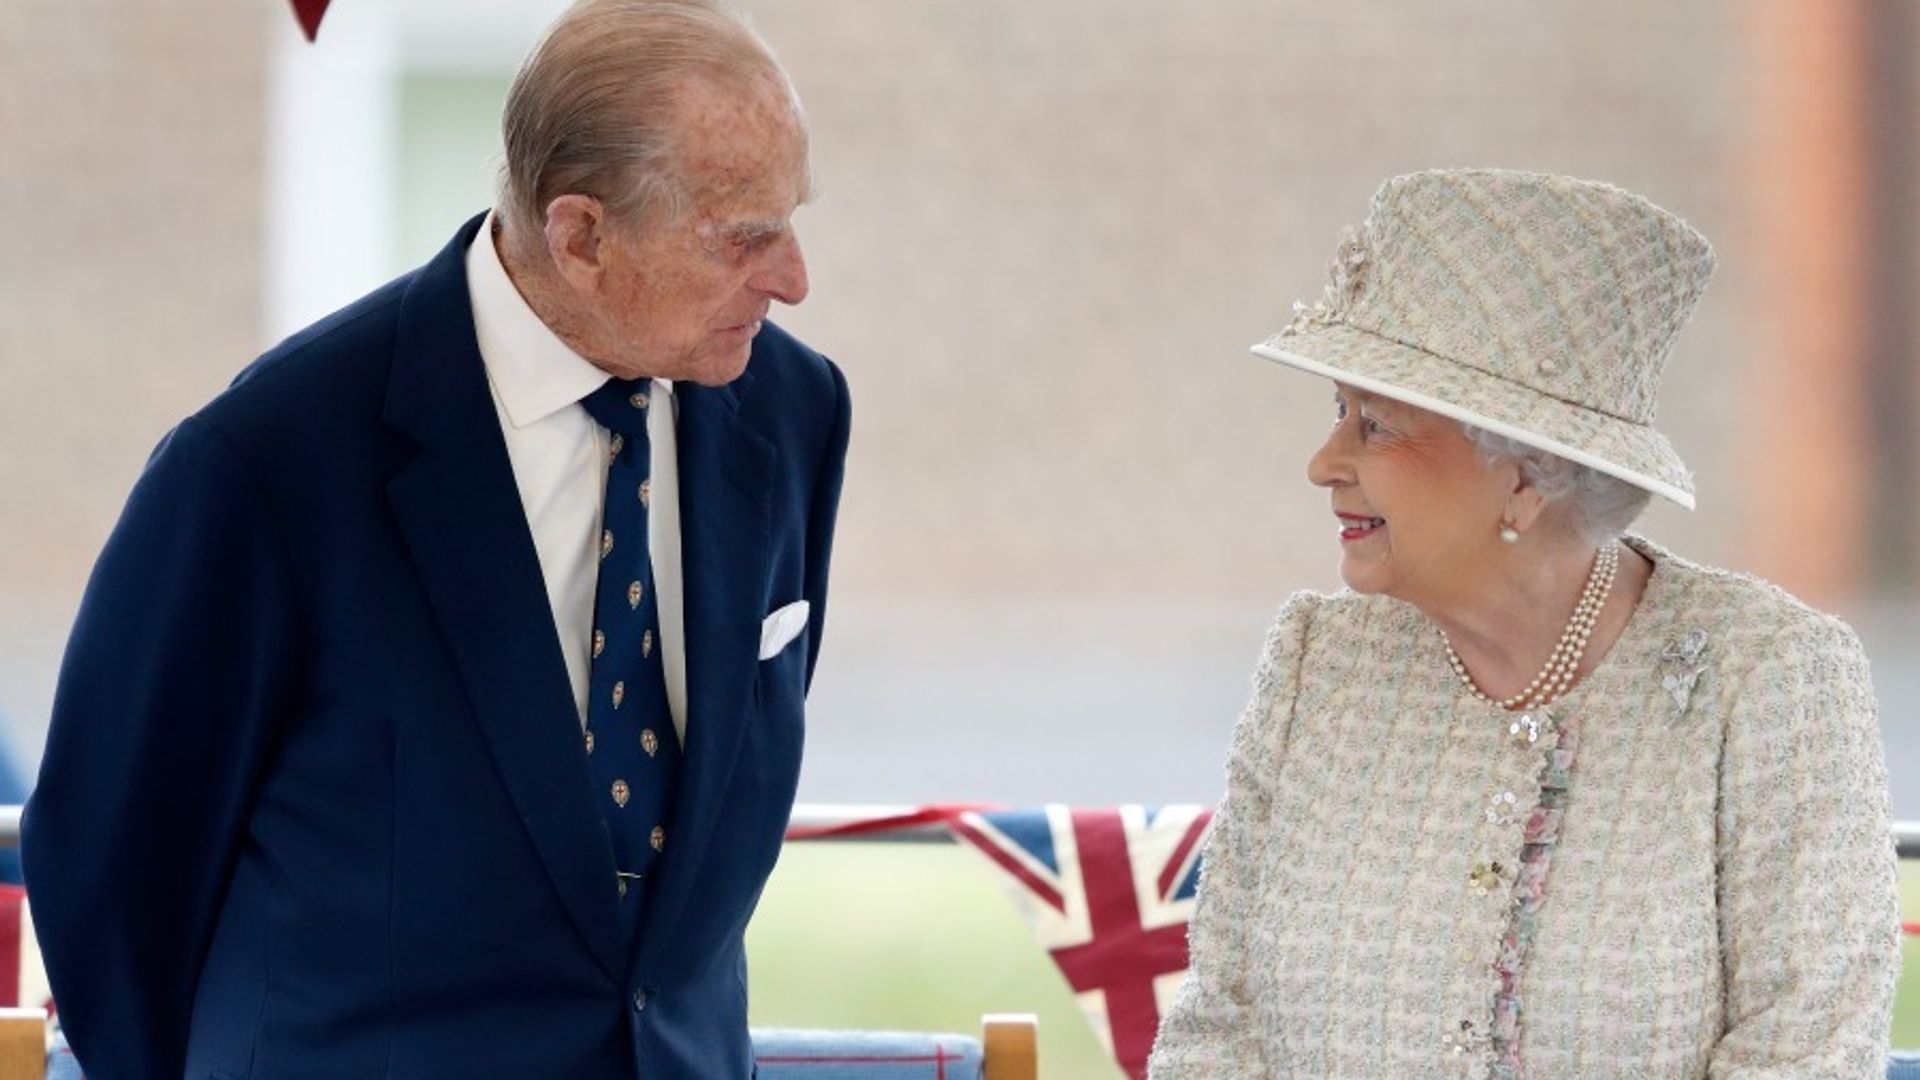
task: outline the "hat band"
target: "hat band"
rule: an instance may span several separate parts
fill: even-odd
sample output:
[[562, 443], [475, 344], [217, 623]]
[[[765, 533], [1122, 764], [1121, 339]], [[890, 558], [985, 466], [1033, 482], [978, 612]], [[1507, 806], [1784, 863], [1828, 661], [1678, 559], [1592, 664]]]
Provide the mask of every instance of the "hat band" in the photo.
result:
[[1335, 319], [1349, 328], [1405, 348], [1417, 351], [1442, 361], [1464, 367], [1478, 374], [1578, 409], [1598, 414], [1620, 422], [1649, 428], [1649, 422], [1621, 414], [1581, 401], [1573, 400], [1534, 385], [1490, 370], [1465, 360], [1439, 352], [1420, 344], [1409, 342], [1356, 323], [1350, 319], [1336, 315]]
[[[1264, 342], [1251, 347], [1255, 354], [1435, 413], [1545, 451], [1658, 494], [1692, 511], [1696, 506], [1694, 494], [1671, 483], [1608, 460], [1593, 453], [1506, 422], [1388, 382], [1332, 366], [1298, 353], [1272, 347]], [[1543, 393], [1567, 406], [1591, 412], [1651, 432], [1651, 426]], [[1510, 380], [1501, 380], [1536, 393], [1532, 388]], [[1374, 335], [1390, 342], [1394, 340], [1384, 335]], [[1392, 342], [1412, 349], [1401, 342]]]

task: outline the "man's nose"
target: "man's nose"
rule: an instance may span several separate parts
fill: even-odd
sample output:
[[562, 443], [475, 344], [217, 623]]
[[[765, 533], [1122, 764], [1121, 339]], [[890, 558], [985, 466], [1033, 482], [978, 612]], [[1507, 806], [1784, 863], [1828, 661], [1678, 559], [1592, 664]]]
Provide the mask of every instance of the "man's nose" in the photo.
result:
[[755, 289], [787, 305], [797, 305], [807, 297], [810, 287], [805, 259], [796, 233], [789, 229], [780, 238], [768, 255], [768, 262], [750, 283]]

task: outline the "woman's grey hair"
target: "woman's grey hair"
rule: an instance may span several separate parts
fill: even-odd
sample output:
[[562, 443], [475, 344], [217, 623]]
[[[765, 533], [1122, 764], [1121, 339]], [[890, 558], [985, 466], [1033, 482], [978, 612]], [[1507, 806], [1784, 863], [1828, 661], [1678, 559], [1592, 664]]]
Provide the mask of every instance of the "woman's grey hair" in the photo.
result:
[[547, 205], [564, 194], [585, 194], [598, 199], [615, 219], [632, 224], [655, 207], [665, 209], [670, 220], [685, 212], [690, 195], [677, 168], [672, 122], [676, 96], [691, 78], [702, 77], [747, 83], [768, 76], [791, 93], [790, 84], [771, 51], [741, 16], [719, 0], [581, 0], [561, 15], [519, 70], [509, 92], [502, 119], [504, 158], [499, 184], [500, 210], [523, 236], [544, 231]]
[[1485, 462], [1491, 465], [1511, 461], [1519, 468], [1522, 478], [1535, 487], [1550, 504], [1563, 507], [1577, 533], [1596, 546], [1617, 538], [1638, 518], [1651, 500], [1651, 492], [1585, 465], [1463, 422], [1462, 428]]

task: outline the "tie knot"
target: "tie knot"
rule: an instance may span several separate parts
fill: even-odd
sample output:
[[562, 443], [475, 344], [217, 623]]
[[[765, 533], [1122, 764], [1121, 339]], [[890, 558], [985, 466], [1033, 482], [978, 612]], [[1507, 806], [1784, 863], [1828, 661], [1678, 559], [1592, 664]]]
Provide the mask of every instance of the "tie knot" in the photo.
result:
[[645, 438], [652, 383], [646, 379], [633, 380], [610, 378], [604, 385], [581, 400], [581, 404], [592, 417], [603, 426], [630, 439]]

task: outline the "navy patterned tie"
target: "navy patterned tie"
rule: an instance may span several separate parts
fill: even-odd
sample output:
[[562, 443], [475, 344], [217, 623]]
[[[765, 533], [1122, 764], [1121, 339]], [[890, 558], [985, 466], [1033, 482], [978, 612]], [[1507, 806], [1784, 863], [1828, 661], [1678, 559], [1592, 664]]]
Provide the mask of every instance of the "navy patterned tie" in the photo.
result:
[[654, 868], [668, 840], [668, 819], [682, 755], [666, 695], [655, 582], [648, 550], [650, 448], [646, 430], [650, 382], [612, 379], [581, 402], [591, 416], [611, 432], [591, 654], [590, 694], [584, 738], [595, 797], [611, 835], [623, 927], [631, 934], [638, 927]]

